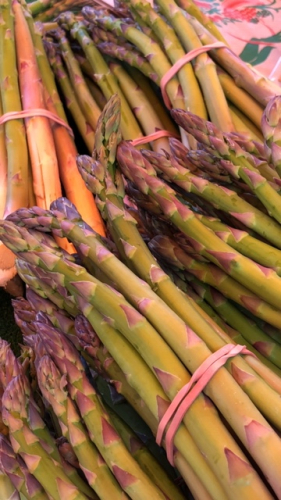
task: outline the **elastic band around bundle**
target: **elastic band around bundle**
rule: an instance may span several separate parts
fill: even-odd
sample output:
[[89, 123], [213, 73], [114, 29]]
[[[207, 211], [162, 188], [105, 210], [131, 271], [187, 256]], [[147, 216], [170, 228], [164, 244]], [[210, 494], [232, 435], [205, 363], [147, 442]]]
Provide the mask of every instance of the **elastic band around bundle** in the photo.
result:
[[165, 104], [168, 109], [171, 109], [170, 101], [166, 91], [166, 86], [168, 83], [185, 64], [189, 63], [193, 59], [202, 54], [210, 50], [215, 49], [222, 48], [226, 48], [226, 45], [222, 42], [219, 41], [212, 44], [207, 44], [198, 48], [192, 50], [186, 54], [175, 63], [167, 72], [162, 78], [160, 84], [163, 99]]
[[166, 451], [167, 457], [172, 466], [174, 463], [174, 444], [173, 446], [174, 437], [186, 413], [195, 400], [204, 389], [213, 376], [227, 361], [231, 357], [241, 354], [245, 354], [257, 357], [244, 346], [240, 345], [227, 344], [220, 349], [209, 356], [197, 369], [192, 376], [189, 382], [179, 391], [162, 418], [159, 424], [155, 442], [160, 446], [162, 441], [165, 430], [168, 424], [170, 424], [165, 437]]
[[59, 124], [67, 129], [69, 133], [73, 136], [73, 132], [71, 128], [65, 121], [60, 118], [55, 114], [43, 108], [32, 109], [24, 110], [17, 112], [16, 111], [3, 114], [0, 118], [0, 126], [7, 122], [11, 120], [27, 118], [40, 117], [45, 117]]
[[179, 140], [179, 136], [168, 131], [164, 130], [160, 130], [158, 131], [153, 133], [146, 136], [135, 139], [131, 141], [130, 142], [132, 146], [136, 146], [149, 143], [159, 139], [163, 137], [171, 137], [178, 138]]

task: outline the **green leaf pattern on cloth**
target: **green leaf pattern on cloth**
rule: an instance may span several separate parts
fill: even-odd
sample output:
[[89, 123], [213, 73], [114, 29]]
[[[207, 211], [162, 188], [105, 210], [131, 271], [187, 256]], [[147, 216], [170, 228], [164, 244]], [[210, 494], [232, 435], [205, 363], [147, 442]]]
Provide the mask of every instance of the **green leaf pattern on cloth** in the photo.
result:
[[252, 64], [260, 72], [277, 81], [281, 84], [281, 0], [194, 0], [199, 8], [215, 22], [232, 49], [237, 54], [246, 62]]

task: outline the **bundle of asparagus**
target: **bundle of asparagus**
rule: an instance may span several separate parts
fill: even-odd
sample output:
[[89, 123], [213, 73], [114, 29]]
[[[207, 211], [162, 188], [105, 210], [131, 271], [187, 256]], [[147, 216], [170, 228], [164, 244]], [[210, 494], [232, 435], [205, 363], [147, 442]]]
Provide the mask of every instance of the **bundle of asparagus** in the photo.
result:
[[[197, 169], [197, 157], [192, 153], [186, 160], [195, 167], [191, 170], [184, 166], [184, 147], [172, 140], [171, 154], [160, 155], [150, 150], [140, 151], [121, 139], [121, 99], [115, 95], [107, 104], [98, 119], [93, 156], [78, 156], [78, 168], [96, 199], [111, 240], [102, 238], [90, 228], [70, 201], [61, 198], [52, 203], [49, 211], [39, 207], [18, 210], [0, 223], [0, 239], [17, 255], [17, 270], [28, 286], [28, 305], [20, 300], [15, 308], [17, 322], [21, 326], [26, 344], [35, 351], [36, 394], [52, 407], [62, 433], [72, 447], [87, 482], [101, 498], [104, 481], [97, 492], [96, 472], [88, 469], [90, 461], [81, 450], [87, 446], [89, 457], [94, 444], [107, 464], [98, 468], [109, 475], [106, 484], [121, 489], [120, 494], [133, 498], [163, 498], [157, 482], [141, 471], [122, 443], [123, 435], [105, 411], [88, 380], [77, 349], [89, 366], [113, 379], [118, 392], [124, 395], [149, 426], [154, 436], [165, 412], [178, 393], [190, 380], [192, 375], [211, 354], [230, 344], [243, 343], [256, 355], [237, 355], [229, 360], [212, 377], [184, 416], [174, 435], [174, 449], [167, 448], [169, 460], [177, 469], [196, 499], [281, 498], [280, 481], [280, 384], [279, 335], [278, 266], [278, 208], [271, 195], [278, 192], [278, 174], [269, 181], [259, 173], [274, 170], [274, 164], [267, 167], [266, 160], [250, 154], [249, 150], [256, 151], [254, 142], [242, 142], [244, 149], [229, 135], [221, 132], [211, 124], [180, 110], [172, 111], [177, 122], [189, 132], [193, 132], [208, 166], [207, 170]], [[22, 378], [16, 371], [2, 398], [2, 417], [15, 452], [21, 455], [28, 470], [53, 498], [60, 498], [60, 471], [49, 490], [37, 463], [44, 463], [47, 458], [33, 437], [37, 426], [15, 408], [20, 394], [28, 394]], [[251, 234], [228, 225], [223, 218], [226, 209], [227, 200], [237, 208], [230, 211], [231, 220], [251, 229]], [[72, 255], [59, 248], [53, 237], [67, 237], [76, 248], [77, 255]], [[238, 180], [233, 196], [225, 185], [233, 174]], [[278, 137], [277, 126], [267, 137], [269, 150]], [[278, 99], [266, 108], [267, 123], [278, 122], [269, 118], [270, 109], [278, 110]], [[200, 201], [210, 189], [214, 193], [203, 211]], [[252, 209], [253, 217], [239, 211], [240, 200]], [[257, 209], [242, 197], [250, 194], [264, 209]], [[222, 221], [208, 216], [209, 206], [222, 216]], [[214, 183], [213, 170], [218, 176], [223, 178], [222, 185]], [[264, 259], [277, 259], [270, 266], [258, 261]], [[268, 333], [259, 320], [271, 325]], [[37, 455], [36, 465], [28, 457]], [[84, 424], [79, 424], [79, 412]]]
[[[90, 225], [103, 234], [103, 225], [91, 194], [86, 188], [80, 177], [76, 164], [77, 152], [56, 87], [55, 81], [44, 50], [39, 26], [35, 26], [25, 2], [5, 0], [1, 2], [0, 11], [1, 20], [0, 35], [1, 58], [0, 63], [0, 175], [1, 192], [0, 215], [2, 219], [18, 208], [32, 206], [36, 203], [42, 207], [49, 208], [51, 202], [64, 192], [83, 211], [85, 219]], [[0, 285], [5, 286], [16, 273], [13, 256], [5, 246], [1, 245], [0, 252]], [[65, 241], [60, 243], [70, 250], [69, 244]]]
[[[216, 48], [207, 53], [201, 53], [205, 45], [213, 44], [219, 40], [224, 42], [218, 30], [200, 11], [192, 2], [169, 2], [165, 0], [158, 0], [153, 7], [147, 0], [127, 0], [124, 4], [112, 6], [100, 1], [83, 7], [78, 16], [70, 12], [62, 12], [56, 19], [61, 29], [48, 31], [48, 24], [45, 29], [49, 58], [65, 98], [66, 105], [71, 102], [70, 111], [80, 130], [82, 117], [73, 104], [74, 99], [79, 103], [84, 117], [84, 130], [87, 130], [88, 114], [85, 108], [90, 92], [97, 105], [118, 92], [122, 101], [122, 133], [124, 139], [135, 139], [143, 133], [149, 135], [160, 128], [175, 135], [176, 131], [160, 101], [157, 86], [163, 90], [163, 81], [174, 65], [178, 64], [186, 53], [196, 51], [191, 62], [186, 62], [166, 84], [167, 98], [172, 107], [190, 111], [204, 119], [208, 116], [213, 123], [225, 132], [235, 131], [246, 133], [254, 140], [261, 140], [261, 117], [263, 110], [270, 98], [280, 93], [280, 87], [261, 76], [226, 47]], [[150, 143], [158, 153], [164, 147], [169, 150], [166, 139]], [[181, 129], [182, 140], [187, 140]], [[69, 43], [66, 51], [66, 35]]]

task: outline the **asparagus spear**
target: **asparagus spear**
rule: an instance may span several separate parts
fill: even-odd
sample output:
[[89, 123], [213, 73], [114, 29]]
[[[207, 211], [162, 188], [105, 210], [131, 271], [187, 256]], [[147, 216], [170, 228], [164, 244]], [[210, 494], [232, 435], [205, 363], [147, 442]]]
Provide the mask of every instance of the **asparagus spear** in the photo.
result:
[[232, 104], [228, 103], [230, 115], [236, 132], [253, 140], [262, 142], [262, 135], [259, 129], [251, 121], [245, 114], [245, 109], [244, 113]]
[[[0, 434], [0, 469], [8, 476], [18, 492], [22, 494], [28, 500], [48, 500], [48, 496], [41, 485], [31, 473], [27, 469], [21, 457], [16, 457], [9, 440]], [[0, 495], [3, 494], [3, 490], [1, 489]]]
[[71, 35], [79, 42], [95, 74], [100, 75], [97, 82], [106, 98], [109, 99], [113, 94], [117, 93], [120, 97], [122, 105], [122, 114], [121, 125], [123, 138], [131, 140], [141, 136], [141, 132], [137, 123], [122, 92], [117, 83], [115, 78], [110, 71], [107, 64], [94, 44], [91, 40], [83, 24], [77, 20], [72, 12], [68, 12], [60, 15], [58, 19], [59, 23], [71, 31]]
[[281, 107], [281, 100], [278, 95], [271, 99], [267, 105], [264, 111], [261, 122], [262, 130], [265, 142], [267, 146], [266, 150], [268, 161], [272, 162], [277, 171], [280, 176], [281, 172], [280, 137], [280, 125], [281, 115], [280, 111]]
[[8, 385], [3, 395], [2, 401], [3, 405], [3, 416], [4, 420], [8, 426], [12, 437], [12, 443], [14, 451], [22, 456], [30, 473], [36, 478], [43, 487], [47, 493], [51, 495], [56, 500], [60, 500], [63, 495], [66, 495], [73, 500], [86, 500], [86, 496], [80, 492], [70, 481], [59, 464], [53, 462], [49, 455], [41, 445], [39, 440], [24, 422], [27, 416], [26, 411], [26, 404], [25, 383], [22, 376], [18, 374]]
[[52, 328], [41, 324], [40, 327], [40, 334], [46, 343], [46, 347], [49, 353], [55, 361], [63, 375], [67, 378], [70, 388], [71, 397], [75, 399], [81, 415], [88, 430], [91, 438], [95, 443], [108, 466], [115, 476], [123, 490], [133, 499], [137, 499], [146, 498], [141, 495], [154, 495], [150, 497], [161, 500], [165, 498], [141, 470], [128, 452], [110, 421], [109, 416], [103, 408], [97, 395], [94, 389], [89, 382], [86, 377], [83, 366], [80, 361], [78, 353], [66, 339]]
[[93, 147], [94, 143], [94, 132], [90, 125], [86, 120], [80, 108], [70, 81], [64, 67], [62, 63], [62, 59], [58, 53], [57, 54], [53, 45], [49, 43], [47, 45], [45, 42], [45, 46], [49, 60], [51, 66], [57, 79], [59, 85], [64, 96], [66, 105], [72, 116], [74, 120], [79, 132], [85, 143], [87, 147], [89, 152], [92, 152]]
[[112, 43], [120, 47], [124, 47], [124, 48], [129, 50], [130, 48], [133, 49], [133, 45], [127, 42], [125, 37], [120, 36], [120, 37], [115, 36], [114, 33], [106, 31], [99, 27], [95, 25], [91, 25], [89, 22], [89, 25], [85, 24], [85, 25], [90, 32], [92, 36], [92, 38], [95, 43], [106, 42]]
[[[64, 282], [72, 293], [83, 297], [97, 307], [100, 312], [110, 318], [114, 318], [116, 326], [130, 340], [137, 346], [147, 363], [155, 372], [169, 394], [173, 397], [187, 377], [187, 373], [169, 348], [147, 321], [124, 300], [121, 295], [104, 286], [88, 274], [80, 267], [59, 258], [53, 253], [51, 258], [52, 264], [44, 251], [44, 245], [42, 242], [41, 251], [37, 256], [32, 252], [24, 253], [25, 258], [37, 262], [42, 267], [60, 275], [59, 281]], [[278, 485], [276, 481], [278, 464], [274, 457], [280, 443], [271, 428], [248, 399], [238, 387], [232, 378], [224, 369], [220, 369], [209, 383], [206, 392], [213, 398], [220, 409], [229, 420], [242, 441], [246, 444], [260, 466], [267, 473], [273, 487], [278, 491]], [[174, 347], [180, 357], [184, 357], [189, 368], [193, 371], [203, 362], [203, 351], [205, 352], [204, 359], [209, 356], [209, 351], [195, 334], [184, 325], [184, 353], [179, 338], [179, 331], [175, 337], [169, 328], [169, 341]], [[245, 435], [244, 414], [250, 415], [251, 420], [262, 429], [270, 429], [269, 433], [271, 445], [267, 446], [268, 459], [262, 461], [257, 443], [254, 447]], [[8, 222], [4, 222], [5, 230], [5, 239], [9, 240], [9, 245], [15, 249], [15, 243], [17, 251], [21, 250], [21, 257], [28, 243], [32, 249], [32, 240], [22, 228], [17, 229]], [[186, 333], [196, 342], [192, 342], [192, 360], [189, 355], [190, 348], [186, 345]], [[234, 403], [236, 408], [235, 421], [231, 417], [232, 413], [231, 408]], [[250, 424], [247, 428], [247, 436], [251, 436], [253, 428]], [[167, 386], [166, 379], [171, 370], [173, 374]], [[220, 396], [216, 396], [217, 392], [214, 386], [220, 386]], [[236, 406], [234, 395], [239, 395], [239, 404]], [[196, 429], [198, 433], [198, 418], [196, 417]], [[191, 411], [195, 404], [194, 402], [189, 412], [189, 421]], [[32, 231], [32, 238], [35, 239], [36, 233]], [[166, 373], [164, 382], [162, 375], [163, 371]], [[13, 244], [12, 234], [16, 238]], [[21, 239], [24, 233], [26, 239]], [[128, 324], [128, 317], [132, 318]], [[150, 345], [149, 351], [145, 348]]]
[[53, 362], [48, 356], [44, 356], [38, 363], [37, 373], [39, 386], [44, 397], [52, 407], [58, 418], [63, 434], [72, 446], [77, 457], [81, 468], [84, 472], [89, 484], [98, 495], [101, 500], [113, 498], [124, 500], [128, 498], [122, 490], [108, 468], [103, 459], [90, 439], [84, 426], [80, 421], [80, 416], [70, 398], [64, 381], [60, 372]]
[[[4, 217], [17, 208], [28, 205], [28, 152], [24, 124], [22, 119], [15, 119], [7, 122], [4, 126], [6, 141], [7, 164], [8, 168], [7, 173], [7, 190]], [[16, 70], [17, 66], [17, 54], [15, 40], [15, 27], [14, 14], [12, 10], [12, 2], [9, 0], [2, 0], [0, 7], [1, 16], [0, 35], [0, 52], [9, 55], [1, 58], [0, 71], [0, 80], [2, 111], [5, 114], [11, 112], [18, 112], [22, 111], [22, 107], [18, 79]]]
[[[3, 219], [5, 210], [7, 191], [7, 156], [5, 140], [5, 133], [4, 126], [0, 124], [0, 215]], [[3, 114], [1, 95], [0, 91], [0, 116], [4, 115]]]
[[79, 65], [73, 54], [70, 44], [63, 29], [59, 28], [51, 32], [52, 36], [57, 42], [64, 62], [69, 74], [70, 80], [78, 101], [83, 112], [86, 120], [94, 131], [95, 131], [100, 113], [100, 110], [90, 93], [85, 81]]
[[130, 65], [138, 69], [146, 76], [154, 82], [159, 85], [159, 78], [148, 61], [132, 46], [130, 49], [123, 45], [121, 46], [115, 44], [111, 42], [103, 42], [96, 45], [102, 53], [108, 56], [113, 57]]
[[261, 122], [263, 110], [262, 106], [244, 90], [238, 87], [232, 77], [224, 71], [219, 67], [217, 69], [218, 77], [222, 87], [227, 99], [233, 103], [236, 107], [246, 114], [249, 119], [255, 124], [258, 129], [261, 129]]
[[191, 0], [177, 0], [177, 4], [191, 16], [194, 16], [212, 35], [218, 40], [223, 41], [227, 46], [227, 43], [223, 36], [217, 27], [209, 17], [205, 15], [195, 3]]
[[133, 79], [139, 86], [145, 94], [148, 100], [153, 103], [154, 110], [155, 110], [162, 124], [163, 124], [164, 130], [170, 131], [174, 136], [178, 136], [178, 129], [175, 124], [171, 119], [167, 109], [165, 108], [163, 103], [153, 89], [150, 81], [141, 74], [141, 72], [134, 68], [129, 66], [127, 69], [128, 72]]
[[55, 0], [34, 0], [29, 4], [29, 8], [33, 17], [36, 17], [39, 13], [43, 12], [51, 7], [52, 7], [55, 2]]

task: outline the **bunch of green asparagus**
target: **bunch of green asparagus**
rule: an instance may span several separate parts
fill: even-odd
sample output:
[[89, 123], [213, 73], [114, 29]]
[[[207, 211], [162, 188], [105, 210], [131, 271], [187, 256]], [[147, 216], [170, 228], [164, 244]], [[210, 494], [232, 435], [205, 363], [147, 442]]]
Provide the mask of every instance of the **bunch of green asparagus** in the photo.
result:
[[[57, 89], [54, 77], [43, 46], [41, 26], [35, 24], [25, 0], [2, 0], [0, 6], [0, 169], [0, 217], [4, 218], [18, 208], [38, 205], [48, 209], [51, 202], [64, 193], [82, 210], [89, 224], [103, 234], [103, 225], [91, 194], [86, 188], [77, 169], [76, 158], [78, 152]], [[0, 286], [5, 286], [16, 274], [13, 256], [4, 245], [0, 245]], [[66, 241], [60, 243], [70, 250]]]
[[[99, 2], [84, 6], [78, 15], [71, 11], [64, 11], [56, 17], [56, 23], [48, 23], [42, 28], [45, 33], [45, 47], [51, 65], [64, 98], [64, 102], [84, 142], [92, 154], [96, 124], [100, 111], [112, 95], [118, 93], [122, 103], [121, 133], [125, 140], [137, 139], [163, 129], [173, 136], [180, 135], [184, 144], [194, 145], [189, 134], [181, 127], [177, 128], [167, 112], [166, 106], [189, 111], [204, 119], [209, 118], [222, 131], [243, 133], [253, 141], [262, 141], [261, 122], [262, 112], [270, 99], [281, 92], [279, 87], [258, 73], [233, 53], [226, 45], [198, 55], [182, 66], [166, 85], [166, 96], [163, 101], [160, 89], [166, 74], [188, 53], [219, 41], [225, 43], [220, 33], [210, 20], [206, 19], [192, 1], [157, 0], [152, 8], [148, 0], [126, 0], [111, 6]], [[151, 148], [160, 154], [163, 149], [170, 152], [170, 145], [166, 136], [150, 142]]]
[[[176, 138], [170, 141], [171, 151], [161, 154], [148, 150], [141, 151], [121, 139], [122, 116], [120, 96], [115, 95], [107, 103], [97, 122], [93, 156], [79, 156], [77, 162], [81, 175], [94, 195], [107, 229], [106, 238], [94, 233], [69, 200], [61, 198], [52, 203], [49, 211], [39, 207], [18, 210], [0, 223], [0, 239], [16, 255], [18, 272], [27, 286], [27, 300], [15, 301], [15, 318], [23, 333], [25, 345], [21, 358], [22, 366], [29, 367], [29, 386], [16, 362], [8, 360], [8, 347], [3, 358], [10, 373], [3, 372], [2, 425], [16, 458], [21, 457], [27, 470], [48, 494], [59, 500], [71, 492], [73, 498], [84, 498], [89, 487], [101, 498], [116, 487], [116, 498], [182, 498], [182, 493], [166, 489], [160, 475], [150, 477], [151, 467], [138, 461], [129, 437], [111, 413], [105, 409], [87, 377], [84, 364], [108, 379], [156, 435], [159, 423], [175, 396], [190, 380], [192, 375], [211, 354], [228, 344], [244, 344], [254, 355], [236, 355], [217, 371], [186, 413], [174, 436], [173, 456], [170, 460], [196, 500], [281, 499], [280, 466], [280, 419], [281, 411], [280, 320], [281, 310], [279, 302], [280, 272], [279, 148], [281, 104], [278, 96], [268, 103], [262, 121], [265, 146], [238, 134], [222, 132], [211, 123], [180, 109], [171, 111], [174, 121], [197, 141], [198, 150], [188, 151]], [[46, 451], [51, 446], [48, 432], [35, 410], [45, 405], [65, 440], [60, 448], [83, 472], [83, 486], [74, 486], [56, 461], [56, 472]], [[78, 253], [71, 255], [57, 246], [55, 237], [67, 237]], [[4, 480], [11, 478], [2, 466]], [[42, 471], [50, 466], [47, 480]]]

